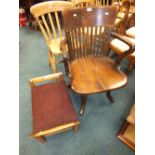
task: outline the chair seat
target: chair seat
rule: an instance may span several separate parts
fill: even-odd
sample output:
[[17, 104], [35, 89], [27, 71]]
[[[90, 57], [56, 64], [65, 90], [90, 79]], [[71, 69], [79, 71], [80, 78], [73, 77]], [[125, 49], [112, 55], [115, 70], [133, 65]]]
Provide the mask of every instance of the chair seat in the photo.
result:
[[135, 27], [132, 27], [127, 30], [126, 29], [126, 33], [125, 31], [126, 35], [130, 37], [135, 38]]
[[[119, 54], [128, 50], [129, 50], [130, 47], [125, 43], [122, 41], [116, 38], [112, 40], [110, 44], [111, 49], [118, 54]], [[124, 38], [126, 38], [132, 42], [134, 44], [135, 43], [135, 39], [133, 38], [128, 37], [124, 36]]]
[[61, 38], [53, 39], [47, 42], [47, 44], [51, 52], [57, 55], [62, 53], [62, 51], [60, 49], [60, 44], [63, 39], [64, 41], [64, 37]]
[[74, 60], [71, 64], [71, 68], [72, 78], [71, 86], [74, 91], [81, 94], [89, 94], [107, 91], [107, 90], [111, 90], [116, 89], [123, 86], [127, 83], [127, 79], [126, 75], [117, 68], [115, 64], [110, 58], [106, 57], [101, 57], [87, 56], [87, 57], [79, 59]]
[[65, 85], [64, 81], [60, 81], [55, 83], [50, 83], [38, 86], [32, 87], [32, 105], [33, 125], [33, 134], [43, 131], [69, 123], [73, 122], [77, 122], [78, 120], [73, 108], [71, 101], [67, 92], [67, 89]]

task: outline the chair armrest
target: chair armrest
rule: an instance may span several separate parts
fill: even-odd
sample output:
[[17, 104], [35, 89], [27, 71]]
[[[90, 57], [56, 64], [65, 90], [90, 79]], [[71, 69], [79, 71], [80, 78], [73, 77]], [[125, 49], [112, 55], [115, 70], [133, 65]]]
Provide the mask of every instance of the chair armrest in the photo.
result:
[[31, 87], [35, 86], [38, 82], [39, 83], [51, 80], [61, 80], [59, 81], [63, 80], [63, 73], [61, 72], [57, 73], [56, 73], [48, 75], [38, 77], [30, 79], [29, 82]]
[[[72, 76], [71, 75], [70, 62], [69, 64], [68, 54], [65, 54], [63, 58], [63, 60], [65, 67], [67, 71], [66, 71], [70, 79]], [[68, 51], [68, 49], [66, 45], [67, 45], [67, 39], [66, 38], [62, 40], [60, 44], [60, 50], [63, 51]]]
[[134, 44], [128, 39], [124, 36], [114, 32], [111, 32], [112, 36], [115, 36], [113, 37], [117, 38], [125, 43], [129, 46], [129, 50], [126, 51], [119, 55], [115, 62], [117, 66], [120, 64], [123, 59], [124, 58], [129, 55], [133, 53], [135, 49], [135, 44]]

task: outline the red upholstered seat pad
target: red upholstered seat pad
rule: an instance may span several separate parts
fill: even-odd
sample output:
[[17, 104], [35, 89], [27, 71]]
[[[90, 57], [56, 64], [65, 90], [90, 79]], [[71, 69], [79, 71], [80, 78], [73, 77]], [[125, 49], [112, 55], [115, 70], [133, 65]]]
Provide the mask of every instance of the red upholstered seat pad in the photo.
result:
[[45, 84], [40, 86], [36, 86], [32, 88], [32, 104], [33, 124], [33, 133], [38, 133], [36, 132], [42, 131], [68, 123], [75, 121], [78, 121], [77, 117], [74, 110], [69, 96], [64, 81], [59, 81], [61, 82], [51, 83]]

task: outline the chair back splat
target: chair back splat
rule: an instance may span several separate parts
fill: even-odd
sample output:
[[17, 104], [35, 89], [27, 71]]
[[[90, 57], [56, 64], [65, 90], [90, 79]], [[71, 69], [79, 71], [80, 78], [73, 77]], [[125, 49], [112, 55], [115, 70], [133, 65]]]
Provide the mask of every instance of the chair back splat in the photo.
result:
[[64, 21], [64, 25], [66, 34], [69, 56], [69, 60], [72, 61], [79, 58], [89, 56], [87, 55], [96, 56], [107, 56], [109, 51], [109, 45], [110, 33], [112, 28], [114, 24], [117, 13], [117, 11], [115, 7], [110, 7], [105, 6], [103, 7], [77, 8], [70, 10], [65, 10], [63, 13]]
[[[30, 10], [33, 15], [37, 20], [44, 37], [45, 37], [45, 40], [48, 41], [52, 39], [52, 34], [53, 34], [53, 38], [56, 39], [59, 37], [60, 38], [62, 37], [62, 33], [60, 21], [59, 16], [60, 16], [59, 13], [60, 12], [65, 9], [72, 8], [73, 6], [74, 5], [70, 2], [57, 1], [53, 2], [52, 1], [50, 2], [46, 2], [40, 3], [36, 5], [32, 6]], [[58, 32], [59, 36], [57, 36], [56, 30], [58, 30]], [[53, 33], [51, 33], [52, 30]]]

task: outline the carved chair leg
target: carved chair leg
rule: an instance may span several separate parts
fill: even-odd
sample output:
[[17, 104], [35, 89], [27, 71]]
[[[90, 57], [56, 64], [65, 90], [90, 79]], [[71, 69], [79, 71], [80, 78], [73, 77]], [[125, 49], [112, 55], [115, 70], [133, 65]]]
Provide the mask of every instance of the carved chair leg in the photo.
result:
[[114, 99], [111, 94], [111, 91], [107, 91], [109, 92], [106, 92], [106, 95], [110, 102], [113, 103], [114, 101]]
[[43, 136], [39, 136], [41, 137], [37, 137], [35, 138], [41, 142], [41, 143], [45, 143], [46, 142], [46, 138]]
[[132, 58], [128, 61], [130, 61], [128, 66], [128, 70], [132, 70], [134, 68], [135, 62], [134, 58]]
[[78, 131], [79, 127], [79, 125], [75, 125], [74, 127], [73, 125], [73, 131], [76, 132]]
[[55, 55], [52, 55], [51, 53], [50, 60], [53, 73], [56, 73], [56, 60]]
[[87, 99], [87, 95], [83, 95], [81, 96], [82, 102], [80, 108], [80, 112], [78, 113], [82, 116], [84, 114], [85, 108], [87, 101], [86, 103]]
[[126, 72], [126, 76], [127, 75], [133, 70], [135, 63], [135, 59], [133, 58], [129, 58], [129, 63], [128, 68]]

